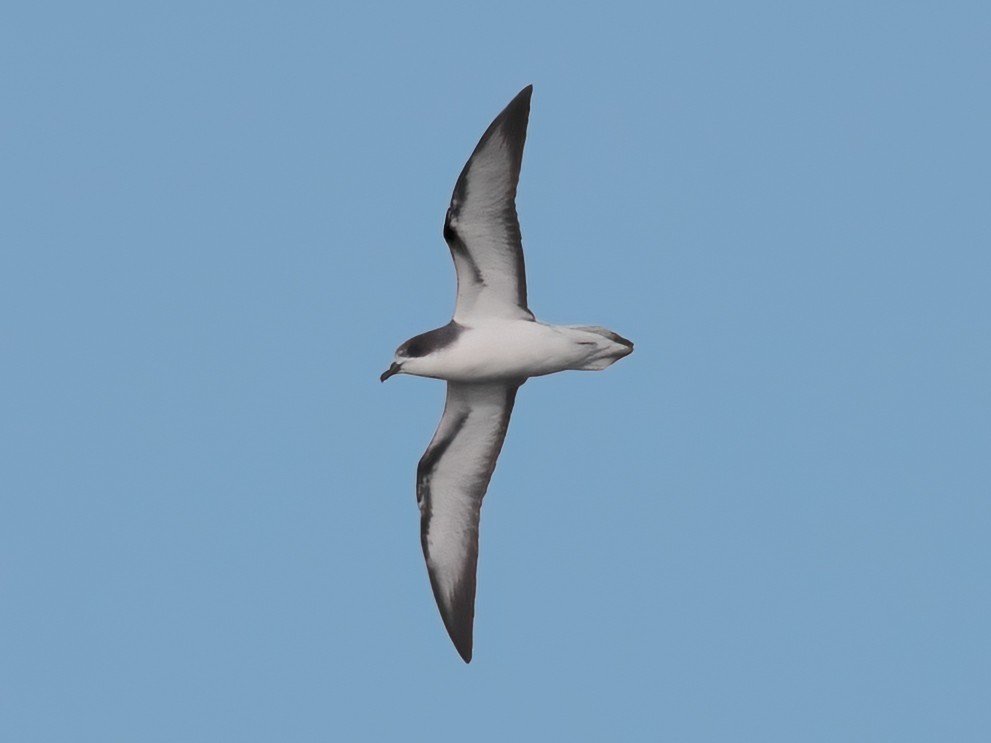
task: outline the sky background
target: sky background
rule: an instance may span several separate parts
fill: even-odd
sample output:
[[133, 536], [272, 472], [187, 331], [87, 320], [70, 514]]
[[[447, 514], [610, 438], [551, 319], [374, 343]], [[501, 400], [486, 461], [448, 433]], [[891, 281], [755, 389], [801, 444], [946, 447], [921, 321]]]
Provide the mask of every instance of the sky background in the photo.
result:
[[[400, 740], [941, 741], [988, 741], [991, 721], [991, 6], [984, 2], [471, 4], [467, 3], [36, 3], [5, 4], [0, 27], [0, 739], [20, 743]], [[444, 632], [422, 562], [413, 472], [442, 412], [443, 383], [409, 377], [378, 383], [399, 342], [450, 319], [455, 278], [440, 228], [457, 174], [490, 120], [527, 83], [535, 86], [519, 199], [532, 310], [547, 322], [603, 324], [636, 341], [636, 353], [606, 371], [534, 379], [523, 388], [483, 511], [474, 661], [465, 667]]]

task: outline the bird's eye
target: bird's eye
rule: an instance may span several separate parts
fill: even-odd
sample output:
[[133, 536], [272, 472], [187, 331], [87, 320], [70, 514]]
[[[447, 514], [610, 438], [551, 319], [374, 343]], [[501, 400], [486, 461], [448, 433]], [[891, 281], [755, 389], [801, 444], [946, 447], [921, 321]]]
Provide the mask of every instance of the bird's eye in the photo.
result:
[[422, 341], [419, 336], [409, 340], [397, 349], [397, 355], [405, 359], [416, 358], [423, 356], [426, 350]]

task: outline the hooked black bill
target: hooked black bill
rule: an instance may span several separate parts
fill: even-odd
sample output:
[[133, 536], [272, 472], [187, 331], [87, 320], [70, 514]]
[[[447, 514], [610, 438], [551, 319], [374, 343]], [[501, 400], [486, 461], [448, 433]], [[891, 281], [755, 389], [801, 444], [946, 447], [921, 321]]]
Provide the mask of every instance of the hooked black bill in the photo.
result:
[[397, 362], [393, 362], [389, 368], [380, 377], [380, 382], [385, 382], [389, 378], [399, 373], [401, 369], [401, 365]]

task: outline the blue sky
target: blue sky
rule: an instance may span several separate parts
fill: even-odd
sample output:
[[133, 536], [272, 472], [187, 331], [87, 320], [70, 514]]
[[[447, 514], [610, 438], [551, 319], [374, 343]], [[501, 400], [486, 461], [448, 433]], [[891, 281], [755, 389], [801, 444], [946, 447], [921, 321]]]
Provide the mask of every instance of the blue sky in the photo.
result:
[[[55, 3], [38, 2], [0, 12], [0, 459], [0, 737], [9, 741], [534, 740], [984, 741], [991, 726], [991, 384], [991, 51], [991, 14], [986, 3], [620, 3], [591, 7], [463, 4]], [[443, 383], [411, 378], [378, 383], [397, 343], [450, 318], [455, 280], [440, 227], [456, 176], [487, 124], [526, 83], [535, 85], [519, 198], [532, 310], [549, 322], [605, 324], [636, 341], [636, 353], [605, 372], [534, 379], [521, 390], [506, 445], [483, 509], [474, 662], [465, 667], [443, 631], [422, 562], [412, 474], [441, 414]]]

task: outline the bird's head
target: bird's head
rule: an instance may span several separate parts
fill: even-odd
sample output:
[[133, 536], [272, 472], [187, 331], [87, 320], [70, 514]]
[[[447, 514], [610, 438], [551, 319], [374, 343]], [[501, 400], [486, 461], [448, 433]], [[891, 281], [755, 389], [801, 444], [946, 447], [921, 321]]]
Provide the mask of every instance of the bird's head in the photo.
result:
[[430, 377], [443, 377], [440, 368], [446, 349], [456, 341], [462, 330], [461, 326], [453, 321], [446, 326], [415, 336], [397, 347], [391, 367], [379, 377], [382, 382], [395, 375], [401, 373]]
[[416, 342], [417, 338], [406, 341], [396, 349], [393, 360], [390, 366], [380, 377], [380, 381], [384, 382], [392, 376], [403, 373], [410, 374], [422, 373], [420, 368], [423, 364], [424, 358], [430, 354]]

